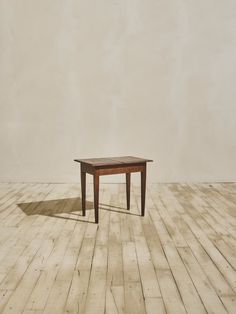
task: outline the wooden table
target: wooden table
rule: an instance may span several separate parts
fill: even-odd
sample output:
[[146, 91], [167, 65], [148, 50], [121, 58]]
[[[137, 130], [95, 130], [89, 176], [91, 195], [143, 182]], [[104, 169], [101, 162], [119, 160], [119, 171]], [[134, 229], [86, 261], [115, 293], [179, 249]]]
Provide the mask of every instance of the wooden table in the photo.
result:
[[152, 160], [146, 159], [130, 156], [124, 156], [122, 157], [96, 158], [86, 159], [75, 159], [74, 161], [81, 163], [81, 187], [82, 209], [83, 216], [87, 215], [86, 214], [86, 173], [93, 175], [94, 187], [94, 201], [95, 219], [95, 223], [98, 223], [99, 219], [99, 179], [100, 175], [120, 174], [125, 173], [126, 175], [126, 189], [127, 209], [130, 210], [130, 178], [132, 172], [141, 172], [141, 215], [144, 216], [145, 212], [145, 205], [146, 183], [146, 166], [147, 162], [152, 162]]

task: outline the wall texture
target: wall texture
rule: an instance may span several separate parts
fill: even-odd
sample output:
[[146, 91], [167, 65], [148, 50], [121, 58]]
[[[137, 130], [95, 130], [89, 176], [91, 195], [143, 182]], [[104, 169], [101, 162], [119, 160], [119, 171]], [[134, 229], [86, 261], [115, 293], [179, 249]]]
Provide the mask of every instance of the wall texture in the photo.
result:
[[[133, 155], [154, 159], [155, 163], [149, 167], [149, 181], [236, 181], [236, 17], [236, 0], [204, 0], [60, 0], [0, 0], [0, 181], [28, 181], [69, 182], [77, 180], [79, 167], [72, 162], [74, 157]], [[113, 176], [109, 180], [119, 180]]]

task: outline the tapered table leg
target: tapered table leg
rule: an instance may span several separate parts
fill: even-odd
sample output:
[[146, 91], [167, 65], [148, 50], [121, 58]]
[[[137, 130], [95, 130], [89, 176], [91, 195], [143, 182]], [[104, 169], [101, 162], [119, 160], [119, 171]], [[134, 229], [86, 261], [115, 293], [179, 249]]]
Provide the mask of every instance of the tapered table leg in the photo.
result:
[[145, 203], [146, 187], [146, 164], [144, 168], [141, 172], [141, 215], [144, 216], [145, 214]]
[[94, 175], [94, 202], [95, 218], [95, 223], [98, 223], [99, 219], [99, 175], [95, 174]]
[[127, 206], [127, 210], [131, 209], [130, 208], [130, 183], [131, 175], [130, 173], [126, 173], [126, 194]]
[[82, 215], [85, 216], [86, 214], [86, 172], [85, 172], [81, 170], [81, 191], [82, 207]]

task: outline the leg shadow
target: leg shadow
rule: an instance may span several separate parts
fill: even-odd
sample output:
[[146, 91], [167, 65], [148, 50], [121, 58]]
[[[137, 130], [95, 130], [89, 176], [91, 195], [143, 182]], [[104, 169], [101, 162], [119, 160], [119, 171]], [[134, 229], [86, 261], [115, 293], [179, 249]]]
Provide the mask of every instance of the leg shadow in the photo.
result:
[[[81, 200], [78, 196], [77, 198], [68, 198], [51, 200], [32, 202], [23, 203], [17, 204], [20, 209], [28, 216], [35, 215], [40, 215], [58, 218], [74, 220], [79, 220], [78, 217], [83, 215], [82, 214]], [[86, 201], [86, 210], [90, 210], [94, 208], [93, 203], [93, 202]], [[70, 214], [70, 217], [63, 216], [63, 214]]]

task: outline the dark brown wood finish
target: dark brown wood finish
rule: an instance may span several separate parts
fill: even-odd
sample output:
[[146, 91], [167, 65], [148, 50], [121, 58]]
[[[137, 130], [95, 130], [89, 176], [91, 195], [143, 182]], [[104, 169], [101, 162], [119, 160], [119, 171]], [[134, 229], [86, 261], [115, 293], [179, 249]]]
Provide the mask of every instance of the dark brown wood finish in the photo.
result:
[[81, 170], [81, 194], [82, 198], [81, 196], [82, 202], [82, 213], [84, 217], [86, 214], [86, 172]]
[[130, 181], [131, 175], [130, 173], [126, 173], [126, 192], [127, 206], [128, 211], [130, 208]]
[[94, 189], [94, 201], [95, 219], [95, 223], [98, 223], [99, 219], [99, 179], [100, 175], [105, 175], [126, 173], [126, 189], [127, 209], [130, 210], [130, 192], [131, 172], [141, 172], [141, 215], [144, 216], [145, 214], [145, 205], [146, 183], [146, 166], [147, 162], [153, 162], [149, 159], [145, 159], [131, 156], [124, 156], [122, 157], [96, 158], [84, 159], [75, 159], [74, 161], [81, 163], [81, 187], [82, 209], [83, 217], [86, 213], [86, 173], [93, 175]]
[[94, 178], [94, 202], [95, 218], [95, 223], [98, 223], [99, 217], [99, 207], [98, 209], [99, 205], [99, 175], [97, 174], [95, 174], [93, 180]]
[[146, 188], [146, 163], [144, 168], [143, 166], [143, 168], [141, 172], [141, 215], [144, 216], [145, 214], [145, 204]]

